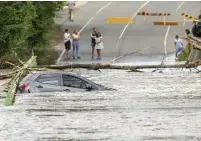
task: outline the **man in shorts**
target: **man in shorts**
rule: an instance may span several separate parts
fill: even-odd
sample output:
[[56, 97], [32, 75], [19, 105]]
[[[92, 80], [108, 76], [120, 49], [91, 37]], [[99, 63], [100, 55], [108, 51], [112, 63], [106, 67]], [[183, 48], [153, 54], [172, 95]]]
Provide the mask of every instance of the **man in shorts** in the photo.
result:
[[69, 55], [69, 51], [71, 48], [71, 40], [70, 42], [71, 36], [69, 32], [68, 34], [68, 29], [65, 29], [64, 38], [65, 52], [65, 59], [70, 59]]
[[184, 52], [185, 56], [186, 55], [184, 51], [182, 40], [180, 39], [178, 35], [176, 35], [175, 38], [174, 43], [176, 51], [175, 57], [177, 58], [178, 57], [178, 53]]
[[91, 41], [92, 53], [91, 59], [94, 59], [94, 51], [96, 43], [96, 37], [97, 31], [96, 33], [96, 28], [93, 28], [93, 30], [90, 36], [91, 37]]

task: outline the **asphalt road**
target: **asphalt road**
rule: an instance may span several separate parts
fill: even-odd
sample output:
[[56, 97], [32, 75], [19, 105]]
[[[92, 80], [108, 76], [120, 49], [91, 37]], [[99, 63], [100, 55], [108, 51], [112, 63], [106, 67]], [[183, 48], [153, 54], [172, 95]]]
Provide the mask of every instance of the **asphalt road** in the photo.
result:
[[[200, 10], [200, 2], [184, 2], [180, 1], [168, 2], [153, 1], [147, 2], [140, 1], [120, 2], [97, 2], [89, 2], [85, 5], [79, 8], [75, 13], [75, 18], [73, 23], [67, 21], [63, 23], [62, 29], [68, 28], [71, 32], [75, 29], [82, 29], [81, 33], [80, 46], [80, 52], [82, 56], [90, 56], [91, 50], [90, 44], [90, 40], [89, 36], [93, 27], [96, 27], [98, 31], [100, 31], [104, 39], [104, 44], [103, 57], [110, 57], [127, 54], [145, 48], [149, 47], [151, 48], [142, 51], [141, 53], [146, 56], [161, 55], [168, 54], [174, 52], [173, 41], [176, 34], [181, 36], [185, 35], [185, 29], [187, 28], [191, 29], [193, 22], [186, 22], [184, 26], [182, 25], [183, 19], [180, 13], [184, 12], [195, 17], [199, 16]], [[177, 20], [180, 24], [177, 26], [159, 26], [153, 25], [153, 20], [163, 20], [163, 17], [158, 16], [156, 17], [144, 17], [136, 15], [136, 14], [143, 6], [146, 12], [160, 12], [171, 13], [171, 16], [165, 18], [168, 20], [174, 21]], [[133, 17], [133, 23], [128, 25], [125, 23], [106, 23], [106, 18], [111, 16], [120, 16]], [[63, 41], [59, 46], [61, 51], [64, 48]], [[63, 15], [63, 19], [67, 18], [67, 14]], [[63, 13], [68, 13], [66, 8], [66, 11]]]

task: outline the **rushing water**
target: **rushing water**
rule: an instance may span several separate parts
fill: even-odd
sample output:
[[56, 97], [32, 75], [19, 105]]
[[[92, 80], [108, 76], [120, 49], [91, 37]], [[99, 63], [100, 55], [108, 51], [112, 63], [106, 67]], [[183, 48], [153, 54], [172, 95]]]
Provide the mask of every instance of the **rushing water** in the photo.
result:
[[103, 85], [117, 89], [117, 91], [111, 92], [65, 93], [22, 94], [17, 96], [15, 106], [5, 107], [0, 107], [0, 141], [73, 141], [77, 140], [82, 141], [94, 141], [98, 140], [111, 141], [177, 141], [175, 140], [193, 141], [201, 140], [201, 84], [201, 73], [192, 73], [179, 70], [175, 71], [167, 71], [163, 73], [149, 73], [147, 72], [143, 73], [129, 72], [117, 70], [101, 70], [101, 73], [97, 71], [81, 71], [85, 76], [94, 81]]

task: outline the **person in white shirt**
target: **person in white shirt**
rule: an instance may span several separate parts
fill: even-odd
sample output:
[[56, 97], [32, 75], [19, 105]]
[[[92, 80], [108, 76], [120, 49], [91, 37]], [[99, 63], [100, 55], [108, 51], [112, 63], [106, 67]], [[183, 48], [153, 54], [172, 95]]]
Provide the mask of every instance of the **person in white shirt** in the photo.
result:
[[68, 59], [66, 58], [70, 59], [69, 55], [69, 51], [71, 48], [71, 40], [70, 42], [71, 36], [69, 32], [68, 34], [68, 29], [65, 29], [64, 38], [65, 52], [65, 59]]
[[174, 43], [176, 51], [175, 57], [177, 58], [178, 54], [178, 53], [183, 52], [184, 52], [185, 56], [186, 55], [184, 51], [182, 40], [180, 39], [178, 35], [176, 35], [175, 38]]
[[95, 48], [97, 51], [97, 56], [98, 54], [97, 60], [101, 60], [101, 53], [102, 49], [104, 49], [103, 41], [103, 37], [102, 37], [100, 32], [98, 32], [96, 36], [96, 43]]

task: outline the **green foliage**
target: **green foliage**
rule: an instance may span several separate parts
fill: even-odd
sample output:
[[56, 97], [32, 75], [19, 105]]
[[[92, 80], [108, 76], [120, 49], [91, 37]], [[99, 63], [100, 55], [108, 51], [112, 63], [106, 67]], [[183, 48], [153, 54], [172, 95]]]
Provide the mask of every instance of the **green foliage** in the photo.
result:
[[37, 47], [39, 47], [43, 46], [43, 45], [48, 43], [47, 34], [48, 36], [48, 32], [52, 27], [53, 29], [54, 23], [54, 17], [56, 16], [55, 11], [56, 13], [57, 9], [61, 7], [61, 2], [47, 2], [43, 1], [45, 2], [33, 2], [33, 4], [36, 10], [37, 15], [36, 16], [32, 22], [33, 24], [34, 29], [33, 33], [35, 34], [29, 38], [33, 38], [30, 41], [31, 44]]
[[[49, 49], [45, 49], [49, 46], [49, 40], [48, 38], [49, 32], [54, 26], [54, 22], [55, 12], [63, 6], [63, 2], [48, 1], [2, 1], [0, 9], [0, 46], [0, 67], [6, 67], [5, 61], [9, 61], [13, 63], [18, 63], [17, 57], [22, 60], [26, 61], [30, 57], [32, 53], [33, 48], [37, 53], [37, 48], [39, 48], [45, 52]], [[43, 57], [45, 58], [47, 56], [38, 56], [39, 59]]]
[[198, 17], [198, 19], [201, 19], [201, 13]]
[[[189, 56], [192, 49], [192, 46], [190, 45], [187, 46], [184, 49], [185, 54], [183, 52], [178, 55], [178, 59], [176, 61], [187, 61]], [[186, 55], [185, 55], [186, 54]]]
[[24, 47], [26, 43], [26, 41], [25, 39], [29, 37], [31, 34], [32, 24], [31, 22], [35, 15], [34, 8], [31, 3], [32, 2], [22, 2], [16, 1], [18, 2], [13, 2], [7, 1], [9, 2], [1, 2], [0, 13], [1, 20], [0, 21], [0, 47], [1, 45], [0, 52], [1, 56], [3, 52], [4, 53], [9, 52], [11, 53], [17, 50], [21, 47]]
[[58, 57], [58, 55], [56, 51], [52, 49], [42, 49], [38, 48], [34, 50], [34, 53], [37, 57], [38, 55], [37, 60], [37, 64], [40, 65], [49, 65], [57, 63], [55, 62]]

